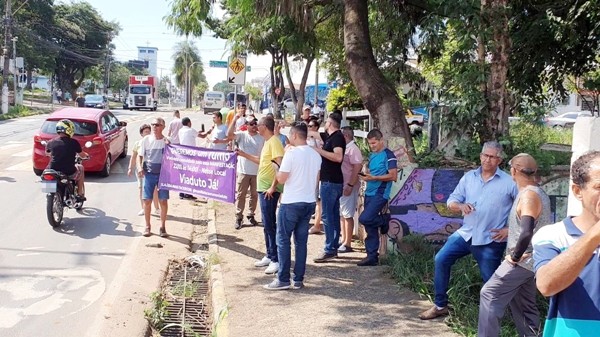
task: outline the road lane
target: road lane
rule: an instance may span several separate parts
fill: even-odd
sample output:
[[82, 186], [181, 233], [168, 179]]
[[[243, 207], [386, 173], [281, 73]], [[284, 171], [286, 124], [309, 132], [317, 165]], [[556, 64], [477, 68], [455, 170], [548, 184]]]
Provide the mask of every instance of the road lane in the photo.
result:
[[[145, 238], [141, 237], [144, 226], [142, 217], [138, 216], [139, 207], [137, 186], [134, 178], [126, 175], [130, 156], [116, 161], [108, 178], [91, 175], [86, 175], [86, 192], [88, 200], [82, 211], [66, 210], [64, 222], [58, 229], [52, 229], [46, 218], [46, 195], [40, 191], [39, 177], [33, 175], [30, 155], [33, 135], [44, 120], [38, 116], [9, 125], [5, 123], [0, 124], [0, 135], [12, 130], [9, 137], [0, 137], [0, 200], [3, 232], [0, 236], [0, 318], [0, 336], [75, 336], [94, 335], [89, 329], [101, 308], [107, 289], [117, 286], [112, 284], [119, 274], [136, 272], [130, 268], [122, 267], [124, 261]], [[162, 116], [168, 123], [171, 118], [169, 113], [159, 112], [145, 113], [117, 113], [119, 119], [128, 121], [130, 148], [139, 138], [139, 125], [150, 122], [155, 116]], [[197, 113], [190, 113], [194, 126], [211, 123], [210, 117]], [[153, 215], [153, 223], [157, 225], [158, 219]], [[177, 193], [171, 193], [171, 197], [177, 197]]]

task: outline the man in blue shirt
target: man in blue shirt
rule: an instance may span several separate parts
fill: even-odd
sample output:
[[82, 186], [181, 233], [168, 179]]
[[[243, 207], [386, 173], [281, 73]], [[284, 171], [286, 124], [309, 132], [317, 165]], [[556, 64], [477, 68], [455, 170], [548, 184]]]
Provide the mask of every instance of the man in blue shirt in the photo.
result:
[[447, 200], [447, 205], [450, 210], [457, 212], [461, 212], [464, 218], [462, 227], [450, 236], [445, 244], [435, 257], [435, 266], [434, 287], [435, 291], [434, 306], [420, 314], [420, 318], [425, 320], [448, 315], [448, 297], [447, 293], [452, 265], [460, 258], [472, 254], [479, 266], [481, 276], [484, 282], [488, 280], [503, 260], [508, 232], [507, 221], [514, 199], [518, 195], [518, 190], [511, 176], [498, 168], [503, 158], [503, 150], [502, 145], [495, 141], [485, 142], [480, 154], [481, 166], [466, 173]]
[[365, 244], [367, 257], [357, 263], [358, 266], [374, 266], [378, 264], [379, 234], [386, 234], [389, 228], [389, 223], [390, 215], [387, 213], [382, 214], [382, 210], [386, 205], [389, 199], [392, 183], [397, 180], [397, 159], [393, 152], [385, 147], [382, 133], [378, 129], [373, 129], [367, 135], [367, 141], [372, 152], [369, 156], [368, 174], [358, 174], [367, 183], [365, 193], [364, 208], [359, 217], [359, 222], [364, 225], [366, 233]]
[[532, 238], [534, 265], [537, 287], [541, 294], [551, 298], [543, 334], [543, 337], [598, 336], [600, 329], [600, 256], [599, 250], [600, 244], [600, 151], [594, 151], [582, 155], [571, 166], [572, 190], [574, 197], [581, 202], [582, 210], [579, 216], [569, 217], [558, 223], [541, 228]]

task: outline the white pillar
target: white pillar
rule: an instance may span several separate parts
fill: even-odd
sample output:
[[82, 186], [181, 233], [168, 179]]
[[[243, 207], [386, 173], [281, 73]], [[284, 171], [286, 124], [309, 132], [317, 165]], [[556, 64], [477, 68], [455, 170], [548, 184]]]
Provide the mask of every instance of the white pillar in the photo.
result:
[[[577, 119], [573, 129], [572, 154], [571, 164], [584, 153], [594, 150], [600, 150], [600, 137], [597, 136], [600, 134], [600, 117], [586, 117], [584, 116]], [[580, 214], [582, 210], [581, 203], [574, 196], [570, 188], [569, 191], [567, 215], [572, 216], [576, 216]]]

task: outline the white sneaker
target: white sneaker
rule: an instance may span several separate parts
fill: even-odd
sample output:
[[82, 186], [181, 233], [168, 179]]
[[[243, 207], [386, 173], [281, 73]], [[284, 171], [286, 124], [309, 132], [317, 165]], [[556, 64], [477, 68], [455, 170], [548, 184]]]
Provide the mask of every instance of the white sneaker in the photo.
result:
[[257, 261], [254, 263], [255, 267], [262, 267], [269, 266], [269, 265], [271, 262], [271, 260], [267, 257], [266, 256], [261, 259], [262, 260]]
[[145, 211], [144, 213], [144, 209], [142, 209], [136, 214], [139, 216], [140, 216], [144, 215]]
[[265, 274], [274, 274], [278, 272], [279, 267], [279, 263], [277, 262], [271, 262], [268, 266], [265, 271]]
[[155, 213], [160, 215], [160, 209], [155, 209]]

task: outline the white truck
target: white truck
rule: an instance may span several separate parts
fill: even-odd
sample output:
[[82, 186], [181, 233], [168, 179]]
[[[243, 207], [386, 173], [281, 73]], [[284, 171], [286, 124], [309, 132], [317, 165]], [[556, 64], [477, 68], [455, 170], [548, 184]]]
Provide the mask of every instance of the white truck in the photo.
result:
[[146, 109], [156, 111], [158, 103], [157, 92], [157, 86], [158, 84], [154, 76], [148, 76], [130, 75], [129, 80], [128, 96], [124, 104], [123, 109], [135, 110]]

